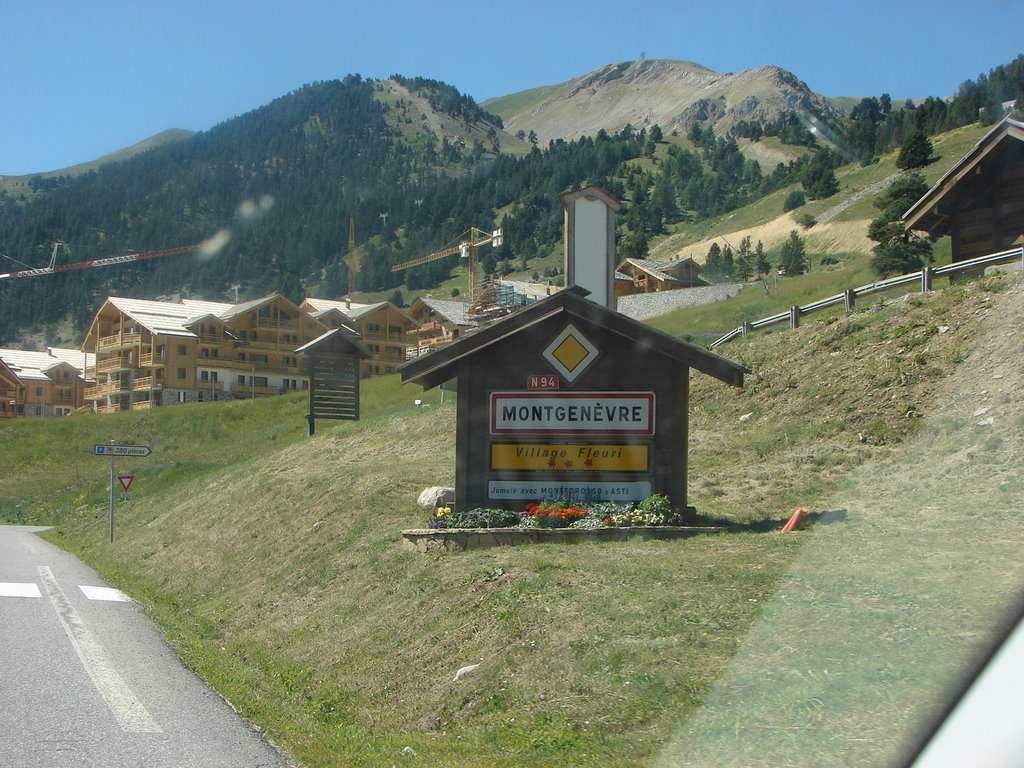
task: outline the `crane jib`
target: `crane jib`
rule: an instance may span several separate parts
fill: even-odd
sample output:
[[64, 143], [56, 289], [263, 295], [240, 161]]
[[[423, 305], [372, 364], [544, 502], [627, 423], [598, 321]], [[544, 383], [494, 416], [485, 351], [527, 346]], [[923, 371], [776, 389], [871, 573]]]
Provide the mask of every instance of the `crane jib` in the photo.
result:
[[200, 244], [175, 248], [145, 252], [141, 252], [74, 263], [40, 268], [21, 270], [8, 273], [0, 273], [0, 280], [18, 278], [24, 278], [82, 269], [127, 263], [183, 253], [199, 250]]

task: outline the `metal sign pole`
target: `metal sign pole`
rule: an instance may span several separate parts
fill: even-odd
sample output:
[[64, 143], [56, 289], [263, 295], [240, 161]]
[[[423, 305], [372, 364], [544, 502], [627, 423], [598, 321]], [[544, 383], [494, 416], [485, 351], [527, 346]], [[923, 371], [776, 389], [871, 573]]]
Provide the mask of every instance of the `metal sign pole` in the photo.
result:
[[[114, 496], [115, 470], [115, 457], [112, 451], [110, 461], [110, 478], [109, 501], [109, 543], [113, 544], [114, 536]], [[110, 439], [110, 446], [115, 444], [114, 439]]]

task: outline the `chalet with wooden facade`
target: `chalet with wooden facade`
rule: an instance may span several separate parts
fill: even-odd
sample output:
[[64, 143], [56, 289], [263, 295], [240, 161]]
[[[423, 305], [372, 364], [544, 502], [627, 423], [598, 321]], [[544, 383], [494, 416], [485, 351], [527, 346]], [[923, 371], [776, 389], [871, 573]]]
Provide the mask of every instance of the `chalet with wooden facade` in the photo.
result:
[[395, 373], [400, 365], [404, 363], [409, 355], [409, 349], [416, 346], [417, 321], [397, 306], [387, 301], [370, 304], [311, 298], [305, 298], [299, 307], [323, 324], [325, 328], [348, 327], [357, 333], [363, 345], [372, 356], [360, 362], [361, 377], [366, 378], [372, 375], [383, 375]]
[[109, 297], [95, 317], [82, 346], [90, 360], [85, 374], [96, 382], [85, 391], [85, 400], [100, 412], [146, 408], [170, 404], [274, 395], [308, 387], [307, 363], [296, 355], [295, 350], [323, 333], [328, 328], [278, 293], [240, 304], [197, 301], [165, 302]]
[[0, 418], [64, 416], [83, 406], [86, 383], [83, 377], [84, 355], [75, 349], [49, 348], [46, 352], [0, 349]]
[[903, 217], [905, 228], [926, 233], [932, 237], [950, 235], [952, 243], [952, 261], [957, 262], [1010, 249], [1024, 244], [1024, 122], [1008, 118], [997, 125], [963, 158], [940, 179]]
[[480, 322], [469, 314], [471, 307], [470, 303], [451, 300], [437, 299], [430, 296], [425, 296], [415, 300], [408, 313], [417, 323], [415, 354], [421, 354], [454, 341], [467, 333], [471, 333], [480, 326]]
[[[709, 285], [700, 275], [704, 270], [691, 256], [669, 262], [665, 262], [642, 259], [628, 258], [621, 262], [616, 269], [616, 295], [627, 295], [656, 292]], [[619, 274], [626, 276], [626, 280], [618, 279]]]

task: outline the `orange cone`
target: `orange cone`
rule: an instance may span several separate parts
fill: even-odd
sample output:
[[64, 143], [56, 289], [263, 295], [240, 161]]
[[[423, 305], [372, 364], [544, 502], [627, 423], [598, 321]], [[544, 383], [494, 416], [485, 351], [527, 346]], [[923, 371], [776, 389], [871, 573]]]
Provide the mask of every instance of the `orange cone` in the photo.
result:
[[781, 530], [785, 531], [793, 531], [802, 527], [808, 513], [808, 509], [800, 505]]

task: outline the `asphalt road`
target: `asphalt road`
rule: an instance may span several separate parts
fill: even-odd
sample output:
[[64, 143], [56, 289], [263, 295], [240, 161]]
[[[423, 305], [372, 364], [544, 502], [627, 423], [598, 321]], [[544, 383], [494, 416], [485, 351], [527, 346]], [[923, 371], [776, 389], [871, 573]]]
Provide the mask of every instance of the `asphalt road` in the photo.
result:
[[94, 572], [74, 557], [35, 536], [36, 527], [0, 526], [0, 766], [27, 768], [121, 768], [286, 768], [292, 764], [197, 676], [188, 670], [138, 605], [103, 582]]

